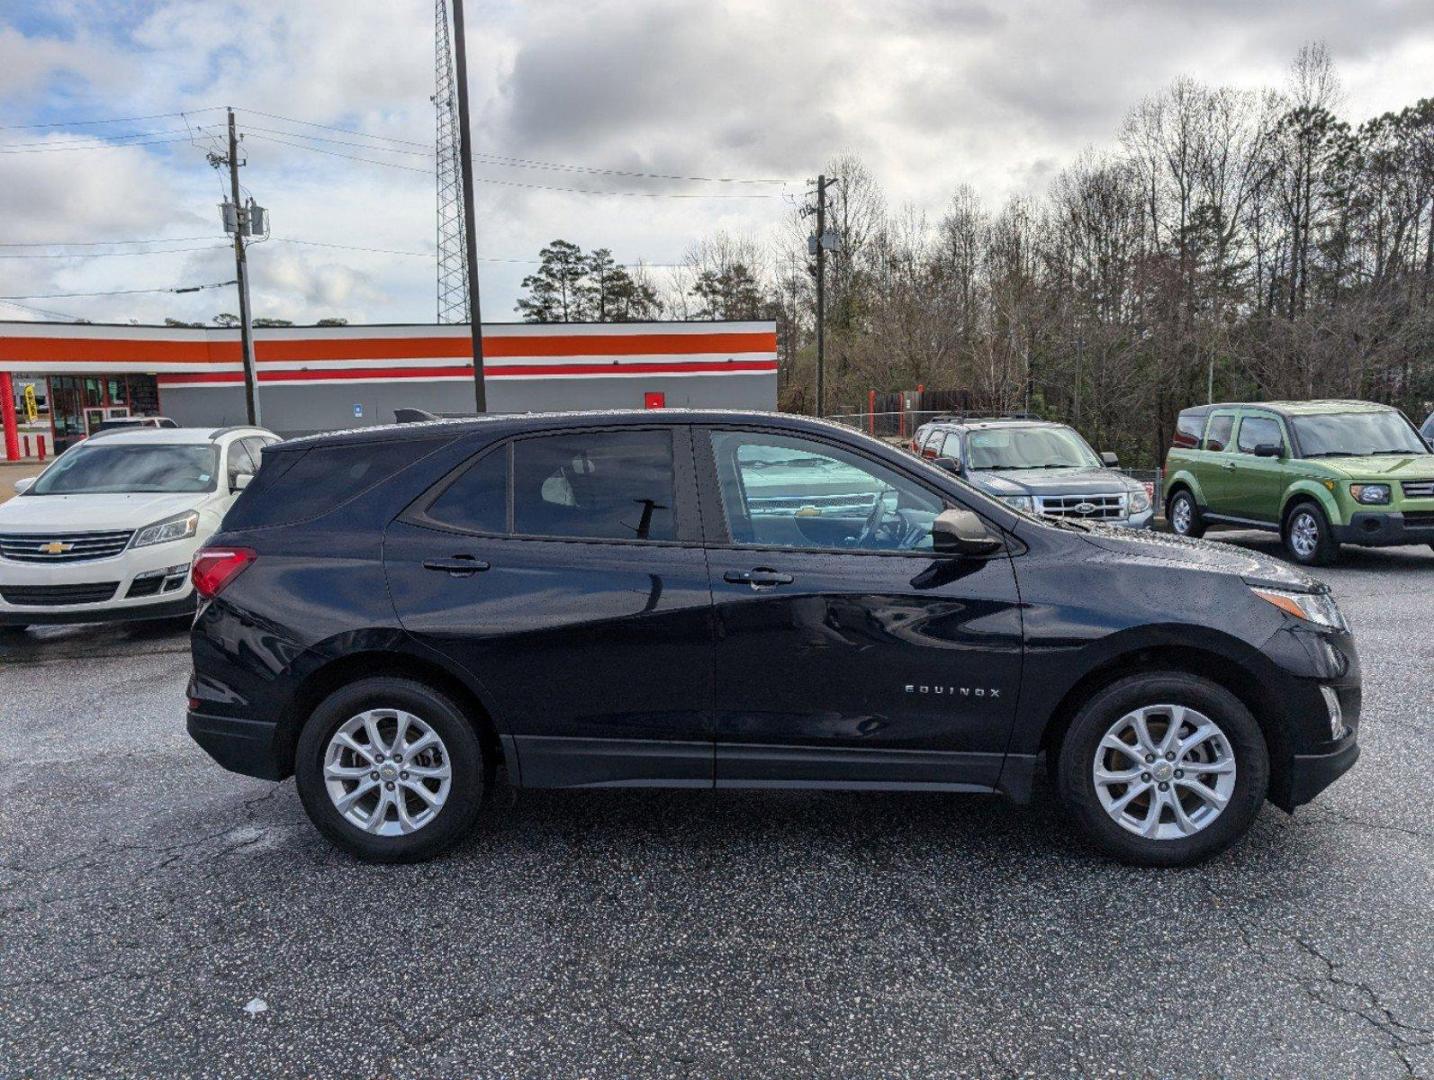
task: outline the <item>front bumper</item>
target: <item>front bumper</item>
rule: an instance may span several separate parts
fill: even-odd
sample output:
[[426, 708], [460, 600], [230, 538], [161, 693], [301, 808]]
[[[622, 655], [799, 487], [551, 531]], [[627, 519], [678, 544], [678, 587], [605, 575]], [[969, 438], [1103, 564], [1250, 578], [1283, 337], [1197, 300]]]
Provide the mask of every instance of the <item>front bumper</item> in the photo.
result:
[[1400, 511], [1362, 511], [1352, 514], [1348, 524], [1332, 526], [1332, 535], [1337, 542], [1365, 546], [1391, 546], [1434, 543], [1434, 511], [1411, 511], [1407, 514]]
[[[124, 550], [108, 558], [50, 563], [0, 559], [0, 625], [41, 625], [164, 619], [193, 613], [197, 599], [189, 574], [189, 565], [203, 538], [191, 538], [180, 541]], [[72, 596], [85, 597], [81, 602], [70, 602]]]
[[1322, 754], [1294, 755], [1290, 768], [1288, 800], [1291, 808], [1309, 802], [1353, 766], [1359, 757], [1360, 751], [1355, 732], [1351, 731], [1336, 749]]

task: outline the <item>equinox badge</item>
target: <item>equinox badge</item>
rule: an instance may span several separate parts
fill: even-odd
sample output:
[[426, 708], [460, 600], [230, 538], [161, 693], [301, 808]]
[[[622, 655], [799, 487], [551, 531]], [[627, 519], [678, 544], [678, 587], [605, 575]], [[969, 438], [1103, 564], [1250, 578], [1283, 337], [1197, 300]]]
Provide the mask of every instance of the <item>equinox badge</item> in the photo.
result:
[[962, 686], [907, 684], [904, 691], [909, 694], [928, 694], [957, 696], [965, 698], [1000, 698], [1002, 692], [997, 688], [973, 687]]

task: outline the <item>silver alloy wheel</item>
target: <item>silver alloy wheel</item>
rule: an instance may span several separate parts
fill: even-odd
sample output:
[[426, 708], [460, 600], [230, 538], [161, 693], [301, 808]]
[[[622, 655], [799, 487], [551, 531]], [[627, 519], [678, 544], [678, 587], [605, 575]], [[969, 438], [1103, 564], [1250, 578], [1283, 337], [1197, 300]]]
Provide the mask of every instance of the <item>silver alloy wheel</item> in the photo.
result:
[[1104, 809], [1119, 826], [1136, 835], [1155, 840], [1177, 839], [1190, 836], [1209, 826], [1224, 811], [1234, 789], [1237, 763], [1227, 736], [1210, 718], [1190, 707], [1171, 704], [1156, 704], [1131, 711], [1112, 724], [1097, 746], [1093, 768], [1096, 793]]
[[324, 757], [324, 784], [334, 806], [347, 821], [366, 832], [382, 836], [406, 835], [424, 827], [436, 817], [446, 801], [452, 784], [451, 760], [442, 739], [425, 721], [401, 709], [379, 708], [362, 712], [343, 723], [329, 740]]
[[1174, 501], [1171, 524], [1174, 531], [1178, 534], [1183, 535], [1187, 533], [1191, 527], [1192, 515], [1191, 506], [1189, 500], [1182, 496], [1177, 496]]
[[1319, 525], [1312, 512], [1307, 510], [1298, 510], [1292, 518], [1290, 528], [1290, 544], [1301, 558], [1310, 558], [1315, 554], [1319, 543]]

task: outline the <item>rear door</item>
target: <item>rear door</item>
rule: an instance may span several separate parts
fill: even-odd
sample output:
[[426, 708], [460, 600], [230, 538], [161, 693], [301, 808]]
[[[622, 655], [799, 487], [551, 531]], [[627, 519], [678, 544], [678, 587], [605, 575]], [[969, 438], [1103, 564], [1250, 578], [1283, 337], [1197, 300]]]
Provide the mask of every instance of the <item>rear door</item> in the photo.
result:
[[663, 425], [523, 436], [487, 451], [440, 482], [390, 525], [385, 538], [385, 564], [397, 615], [409, 633], [463, 665], [486, 692], [501, 728], [514, 740], [525, 786], [624, 785], [712, 785], [712, 604], [700, 538], [689, 434], [685, 426]]
[[1237, 514], [1238, 496], [1237, 458], [1233, 451], [1236, 410], [1229, 409], [1212, 412], [1207, 423], [1195, 470], [1200, 486], [1205, 508], [1215, 514]]
[[998, 779], [1013, 719], [1021, 668], [1021, 618], [1011, 557], [1006, 553], [980, 560], [935, 555], [930, 549], [930, 523], [948, 500], [909, 474], [829, 440], [753, 428], [695, 430], [715, 615], [717, 786], [894, 786], [990, 789]]

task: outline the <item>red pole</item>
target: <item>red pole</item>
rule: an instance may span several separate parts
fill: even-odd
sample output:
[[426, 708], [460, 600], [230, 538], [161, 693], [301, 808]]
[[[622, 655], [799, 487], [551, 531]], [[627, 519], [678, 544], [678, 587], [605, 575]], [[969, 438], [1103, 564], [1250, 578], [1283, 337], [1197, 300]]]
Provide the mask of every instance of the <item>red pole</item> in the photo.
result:
[[8, 372], [0, 372], [0, 416], [3, 416], [4, 438], [6, 460], [11, 461], [21, 460], [16, 411], [15, 407], [12, 375]]
[[874, 389], [870, 389], [868, 401], [869, 409], [869, 434], [874, 435], [874, 414], [876, 393]]

